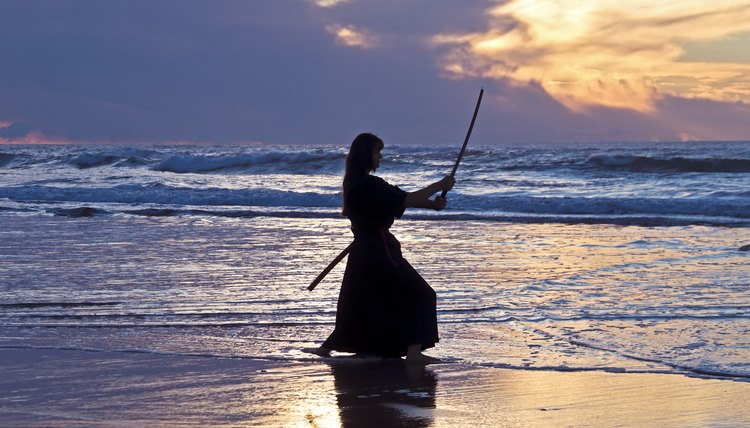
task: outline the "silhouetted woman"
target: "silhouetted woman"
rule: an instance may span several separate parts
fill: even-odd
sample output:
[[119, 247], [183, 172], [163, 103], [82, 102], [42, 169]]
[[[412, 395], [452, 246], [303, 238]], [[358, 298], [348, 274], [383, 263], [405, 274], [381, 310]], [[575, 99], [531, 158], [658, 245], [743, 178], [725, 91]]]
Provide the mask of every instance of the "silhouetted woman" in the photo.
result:
[[390, 357], [406, 356], [407, 361], [432, 363], [440, 360], [422, 354], [423, 350], [434, 346], [438, 341], [435, 292], [402, 255], [399, 241], [388, 231], [395, 218], [400, 218], [407, 207], [441, 210], [447, 205], [445, 199], [438, 196], [430, 200], [435, 193], [453, 188], [455, 181], [452, 177], [447, 177], [416, 192], [406, 192], [371, 174], [380, 164], [383, 141], [373, 134], [364, 133], [357, 136], [352, 143], [346, 162], [346, 169], [343, 181], [343, 214], [351, 220], [354, 241], [349, 254], [338, 301], [335, 330], [316, 352], [323, 356], [332, 350]]

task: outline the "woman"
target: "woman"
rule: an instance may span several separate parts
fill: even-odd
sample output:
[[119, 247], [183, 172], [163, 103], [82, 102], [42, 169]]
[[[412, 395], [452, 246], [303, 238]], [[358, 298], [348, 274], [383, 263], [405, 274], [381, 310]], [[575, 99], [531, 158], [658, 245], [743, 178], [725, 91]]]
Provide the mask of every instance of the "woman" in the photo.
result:
[[406, 361], [430, 364], [440, 360], [421, 354], [423, 350], [434, 346], [438, 341], [435, 292], [408, 262], [402, 256], [399, 243], [389, 230], [395, 218], [400, 218], [406, 208], [423, 208], [442, 210], [446, 205], [445, 199], [438, 196], [429, 198], [437, 192], [450, 190], [456, 181], [450, 176], [415, 192], [405, 192], [370, 174], [379, 167], [383, 141], [373, 134], [363, 133], [354, 138], [347, 158], [343, 186], [343, 214], [350, 219], [354, 236], [338, 301], [335, 330], [317, 351], [318, 355], [328, 355], [332, 350], [390, 357], [406, 357]]

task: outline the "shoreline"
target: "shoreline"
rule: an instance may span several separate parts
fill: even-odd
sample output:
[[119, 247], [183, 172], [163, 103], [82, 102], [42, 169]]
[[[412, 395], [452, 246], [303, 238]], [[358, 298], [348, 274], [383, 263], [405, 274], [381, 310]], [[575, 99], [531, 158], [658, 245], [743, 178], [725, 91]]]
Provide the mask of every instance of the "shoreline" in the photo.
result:
[[657, 373], [617, 373], [602, 371], [559, 371], [488, 368], [459, 363], [414, 367], [399, 362], [339, 363], [230, 359], [130, 352], [0, 348], [0, 358], [5, 374], [0, 381], [0, 422], [6, 426], [178, 426], [195, 425], [272, 426], [355, 426], [385, 424], [404, 426], [536, 426], [545, 425], [610, 426], [615, 425], [646, 426], [737, 426], [750, 424], [750, 382]]

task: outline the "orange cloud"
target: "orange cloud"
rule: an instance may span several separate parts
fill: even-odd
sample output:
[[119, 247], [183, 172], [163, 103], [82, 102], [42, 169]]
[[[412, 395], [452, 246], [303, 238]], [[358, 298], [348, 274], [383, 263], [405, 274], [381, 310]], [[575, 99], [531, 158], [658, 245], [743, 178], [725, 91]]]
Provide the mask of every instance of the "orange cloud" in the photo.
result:
[[646, 112], [653, 111], [656, 102], [663, 94], [689, 98], [704, 98], [726, 102], [750, 102], [750, 65], [739, 62], [703, 62], [682, 60], [686, 43], [712, 41], [750, 30], [750, 4], [745, 0], [725, 0], [710, 2], [691, 0], [676, 2], [669, 0], [586, 0], [575, 2], [512, 0], [486, 11], [490, 26], [486, 32], [462, 34], [439, 34], [429, 39], [432, 46], [449, 48], [439, 61], [443, 72], [447, 77], [460, 78], [469, 76], [504, 79], [521, 84], [538, 81], [549, 94], [570, 108], [581, 110], [594, 106], [625, 108]]

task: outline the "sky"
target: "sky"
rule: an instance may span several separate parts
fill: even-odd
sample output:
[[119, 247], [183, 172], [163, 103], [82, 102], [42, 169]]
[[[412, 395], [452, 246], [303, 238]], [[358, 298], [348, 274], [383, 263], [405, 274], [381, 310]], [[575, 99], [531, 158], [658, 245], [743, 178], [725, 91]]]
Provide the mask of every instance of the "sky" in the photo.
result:
[[750, 3], [746, 0], [575, 0], [475, 0], [1, 0], [0, 5], [0, 143], [219, 144], [346, 144], [360, 131], [376, 132], [389, 144], [461, 144], [480, 88], [486, 91], [473, 138], [479, 144], [508, 144], [616, 141], [750, 140]]

